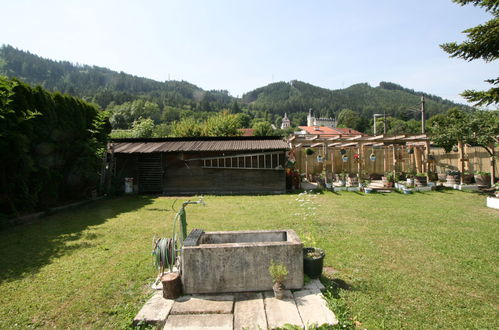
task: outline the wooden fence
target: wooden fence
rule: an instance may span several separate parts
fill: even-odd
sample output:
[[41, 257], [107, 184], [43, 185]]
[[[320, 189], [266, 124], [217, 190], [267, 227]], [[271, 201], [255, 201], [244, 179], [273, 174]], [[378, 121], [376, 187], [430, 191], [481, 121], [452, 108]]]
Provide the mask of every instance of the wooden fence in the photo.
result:
[[[389, 148], [384, 149], [383, 147], [377, 148], [366, 147], [364, 151], [364, 158], [359, 160], [355, 159], [356, 149], [346, 149], [347, 162], [343, 160], [339, 150], [329, 150], [325, 153], [321, 147], [312, 148], [315, 152], [310, 156], [306, 156], [304, 147], [295, 149], [295, 153], [297, 162], [296, 166], [301, 173], [306, 173], [308, 168], [308, 173], [314, 175], [322, 173], [325, 167], [328, 174], [334, 169], [334, 173], [340, 173], [345, 170], [347, 173], [358, 174], [358, 161], [362, 162], [362, 171], [366, 174], [382, 174], [389, 171], [393, 171], [393, 149]], [[451, 151], [447, 154], [443, 148], [431, 147], [430, 154], [433, 159], [430, 163], [430, 170], [439, 173], [443, 173], [446, 169], [459, 170], [459, 153]], [[479, 171], [486, 172], [491, 172], [490, 159], [489, 155], [482, 147], [467, 147], [465, 151], [465, 158], [470, 159], [466, 163], [466, 169], [475, 172]], [[409, 172], [416, 168], [415, 159], [414, 154], [409, 154], [406, 148], [400, 148], [396, 151], [398, 167], [397, 165], [397, 171]], [[371, 161], [369, 157], [373, 152], [376, 159]], [[322, 157], [322, 162], [317, 160], [318, 156]], [[386, 156], [387, 162], [383, 161]], [[496, 158], [499, 153], [496, 151]]]

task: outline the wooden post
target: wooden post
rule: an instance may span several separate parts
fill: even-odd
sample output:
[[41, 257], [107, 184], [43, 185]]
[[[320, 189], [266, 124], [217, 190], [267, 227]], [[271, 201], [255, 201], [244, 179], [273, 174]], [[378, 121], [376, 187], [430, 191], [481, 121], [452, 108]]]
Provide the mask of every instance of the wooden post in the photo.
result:
[[431, 142], [427, 141], [425, 143], [425, 149], [426, 165], [427, 181], [428, 183], [430, 179], [429, 175], [430, 169], [430, 158], [429, 160], [430, 152], [430, 143]]
[[414, 149], [414, 153], [416, 169], [417, 173], [422, 173], [422, 154], [420, 148], [416, 147]]
[[334, 149], [332, 149], [331, 152], [331, 164], [332, 178], [332, 182], [334, 182], [335, 174], [335, 165], [334, 161], [335, 163], [334, 154]]
[[361, 172], [362, 165], [361, 163], [363, 159], [362, 151], [363, 145], [362, 147], [362, 143], [358, 143], [357, 152], [357, 153], [359, 156], [357, 164], [357, 168], [358, 174], [357, 172], [358, 181], [360, 184]]
[[388, 167], [387, 148], [385, 145], [383, 148], [383, 172], [384, 174], [388, 172]]
[[393, 147], [393, 173], [395, 177], [396, 175], [397, 158], [396, 151], [396, 145], [391, 146]]
[[488, 147], [491, 149], [492, 155], [490, 158], [490, 163], [491, 183], [491, 187], [493, 187], [495, 179], [496, 172], [495, 167], [495, 162], [496, 164], [495, 157], [495, 149], [494, 144], [492, 144]]
[[462, 141], [458, 141], [458, 149], [459, 155], [460, 173], [461, 171], [460, 180], [460, 184], [462, 185], [464, 181], [463, 179], [465, 170], [465, 169], [464, 150]]
[[182, 286], [180, 274], [176, 272], [171, 272], [173, 273], [168, 273], [162, 276], [161, 279], [162, 284], [163, 288], [163, 297], [166, 299], [175, 299], [179, 297], [182, 293]]

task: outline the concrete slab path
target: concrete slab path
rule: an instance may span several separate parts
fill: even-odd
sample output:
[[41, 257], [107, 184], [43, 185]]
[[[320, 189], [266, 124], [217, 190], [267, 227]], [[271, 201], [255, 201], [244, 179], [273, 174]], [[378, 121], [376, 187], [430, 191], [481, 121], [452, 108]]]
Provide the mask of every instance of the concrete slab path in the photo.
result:
[[333, 325], [338, 323], [334, 313], [328, 309], [327, 304], [320, 290], [325, 288], [319, 280], [313, 280], [306, 284], [305, 289], [292, 292], [287, 289], [283, 300], [274, 299], [274, 292], [256, 292], [210, 295], [187, 295], [171, 301], [162, 297], [162, 291], [158, 290], [144, 306], [134, 319], [134, 325], [145, 323], [168, 329], [270, 329], [290, 324], [305, 327], [315, 324], [316, 325], [328, 324]]

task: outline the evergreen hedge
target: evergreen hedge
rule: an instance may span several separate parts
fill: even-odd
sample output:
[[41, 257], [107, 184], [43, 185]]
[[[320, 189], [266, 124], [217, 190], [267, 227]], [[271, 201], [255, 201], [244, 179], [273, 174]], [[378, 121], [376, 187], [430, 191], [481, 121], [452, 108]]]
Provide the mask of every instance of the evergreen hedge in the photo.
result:
[[58, 93], [51, 93], [38, 86], [32, 87], [17, 80], [0, 76], [0, 218], [26, 212], [45, 209], [64, 202], [81, 199], [90, 195], [91, 190], [98, 188], [99, 175], [108, 135], [111, 128], [106, 114], [93, 105], [76, 98]]

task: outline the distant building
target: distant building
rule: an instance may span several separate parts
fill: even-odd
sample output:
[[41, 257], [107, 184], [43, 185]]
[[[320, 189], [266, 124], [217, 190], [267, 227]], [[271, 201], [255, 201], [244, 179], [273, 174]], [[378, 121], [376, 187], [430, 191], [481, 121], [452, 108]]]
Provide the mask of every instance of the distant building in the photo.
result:
[[284, 117], [283, 117], [281, 125], [281, 129], [285, 129], [290, 127], [291, 125], [289, 118], [287, 117], [287, 113], [285, 113]]
[[312, 113], [312, 109], [310, 109], [307, 118], [307, 126], [311, 127], [314, 126], [323, 126], [327, 127], [334, 128], [337, 126], [337, 122], [335, 119], [331, 118], [316, 118]]
[[361, 135], [365, 136], [367, 135], [356, 130], [349, 128], [336, 128], [338, 127], [333, 128], [325, 126], [319, 126], [299, 126], [300, 131], [295, 133], [295, 135], [313, 135], [328, 136], [330, 137], [339, 135], [344, 136], [354, 136]]
[[241, 132], [241, 136], [254, 136], [254, 129], [252, 128], [242, 128], [238, 130]]

